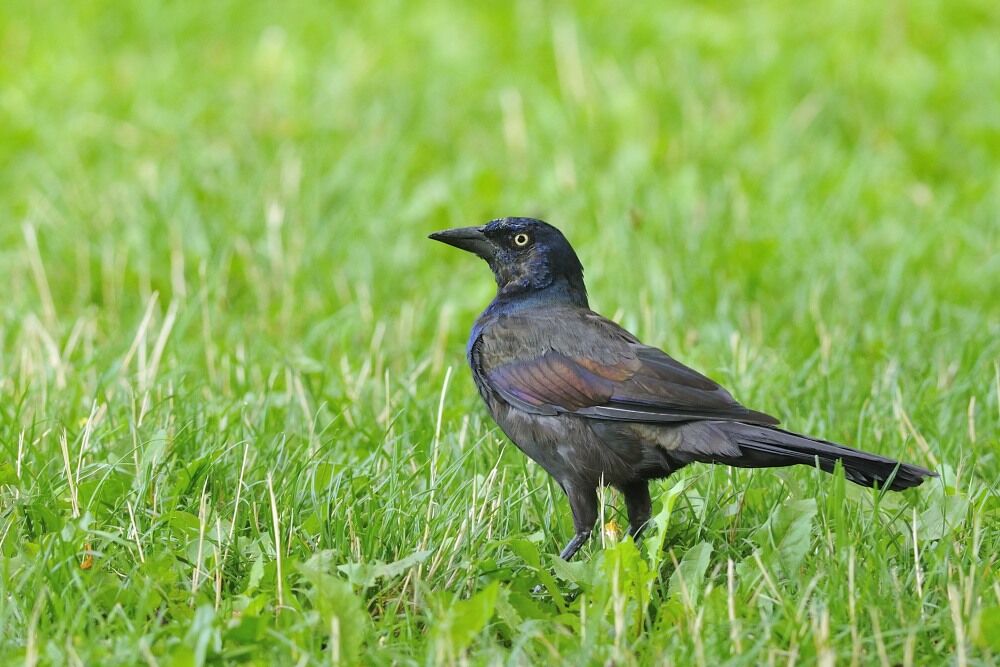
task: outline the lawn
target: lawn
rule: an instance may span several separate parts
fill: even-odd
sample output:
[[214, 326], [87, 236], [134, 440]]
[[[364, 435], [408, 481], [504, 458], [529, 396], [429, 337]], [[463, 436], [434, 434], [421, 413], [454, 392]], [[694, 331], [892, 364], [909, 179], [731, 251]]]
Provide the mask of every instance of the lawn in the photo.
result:
[[[1000, 7], [994, 0], [796, 3], [449, 3], [47, 2], [9, 0], [0, 6], [0, 540], [0, 664], [285, 664], [990, 665], [1000, 656]], [[573, 529], [561, 490], [504, 438], [485, 413], [465, 365], [464, 339], [495, 288], [482, 262], [425, 239], [429, 232], [504, 215], [537, 215], [561, 227], [582, 256], [594, 308], [726, 385], [742, 403], [780, 416], [787, 427], [931, 467], [942, 477], [904, 494], [876, 493], [806, 467], [753, 471], [694, 465], [653, 486], [655, 524], [642, 544], [620, 539], [622, 499], [607, 491], [601, 533], [569, 566], [554, 557]]]

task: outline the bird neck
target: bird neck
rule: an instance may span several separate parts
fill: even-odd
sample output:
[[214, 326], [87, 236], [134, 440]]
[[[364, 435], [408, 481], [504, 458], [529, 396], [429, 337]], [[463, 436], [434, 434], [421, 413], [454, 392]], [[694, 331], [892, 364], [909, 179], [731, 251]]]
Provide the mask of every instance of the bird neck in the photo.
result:
[[497, 294], [492, 305], [496, 311], [510, 312], [538, 306], [569, 305], [585, 308], [589, 307], [586, 289], [582, 276], [575, 279], [564, 276], [558, 276], [541, 285], [530, 282], [514, 281], [498, 287]]

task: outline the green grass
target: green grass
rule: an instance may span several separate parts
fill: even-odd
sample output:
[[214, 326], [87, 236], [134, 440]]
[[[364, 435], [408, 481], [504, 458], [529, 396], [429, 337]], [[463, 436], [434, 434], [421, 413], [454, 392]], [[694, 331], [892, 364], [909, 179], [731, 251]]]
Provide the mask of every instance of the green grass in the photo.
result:
[[[1000, 657], [1000, 246], [1000, 6], [995, 1], [671, 3], [658, 9], [609, 3], [368, 3], [330, 8], [324, 4], [47, 2], [13, 0], [0, 6], [0, 551], [0, 663], [57, 664], [347, 663], [985, 665]], [[653, 488], [658, 525], [639, 549], [607, 533], [568, 567], [553, 558], [573, 529], [561, 491], [499, 434], [484, 412], [464, 364], [464, 337], [494, 288], [485, 265], [424, 239], [430, 230], [477, 223], [501, 215], [540, 215], [564, 229], [585, 263], [594, 308], [726, 384], [743, 403], [782, 416], [786, 426], [936, 468], [943, 477], [908, 493], [880, 495], [806, 468], [750, 472], [695, 465]], [[604, 520], [623, 523], [621, 499], [607, 492]], [[539, 581], [553, 594], [530, 595]]]

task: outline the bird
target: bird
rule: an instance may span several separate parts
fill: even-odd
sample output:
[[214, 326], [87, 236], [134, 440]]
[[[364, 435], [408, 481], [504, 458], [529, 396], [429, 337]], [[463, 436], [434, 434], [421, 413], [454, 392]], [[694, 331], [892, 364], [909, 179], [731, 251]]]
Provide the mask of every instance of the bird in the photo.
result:
[[756, 468], [808, 465], [832, 472], [839, 461], [846, 479], [862, 486], [904, 491], [938, 474], [925, 468], [780, 428], [776, 417], [743, 406], [717, 382], [688, 367], [656, 347], [643, 344], [634, 334], [590, 309], [582, 265], [573, 247], [559, 229], [539, 219], [505, 216], [482, 225], [437, 231], [428, 237], [476, 255], [487, 262], [497, 282], [497, 295], [475, 321], [465, 350], [473, 380], [495, 423], [521, 451], [541, 466], [562, 487], [571, 508], [575, 534], [559, 555], [568, 561], [587, 543], [598, 517], [598, 488], [611, 485], [623, 494], [629, 523], [627, 534], [638, 540], [651, 515], [650, 481], [665, 478], [692, 462]]

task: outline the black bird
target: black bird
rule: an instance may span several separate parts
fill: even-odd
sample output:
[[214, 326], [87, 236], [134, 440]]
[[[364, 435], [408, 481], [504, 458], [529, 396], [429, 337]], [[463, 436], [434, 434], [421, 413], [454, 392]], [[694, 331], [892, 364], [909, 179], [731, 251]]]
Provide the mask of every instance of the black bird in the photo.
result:
[[490, 265], [498, 286], [497, 295], [474, 324], [466, 350], [476, 386], [495, 421], [513, 442], [557, 480], [570, 501], [576, 534], [560, 555], [568, 560], [587, 542], [598, 516], [597, 487], [610, 484], [623, 492], [629, 517], [629, 534], [637, 537], [651, 516], [648, 480], [664, 478], [693, 461], [750, 468], [811, 465], [830, 473], [840, 460], [847, 479], [862, 486], [881, 486], [897, 491], [916, 486], [936, 473], [924, 468], [778, 428], [775, 417], [742, 406], [718, 383], [685, 366], [658, 349], [642, 344], [634, 335], [589, 309], [581, 262], [559, 229], [532, 218], [501, 218], [484, 225], [431, 233], [430, 238], [478, 255]]

